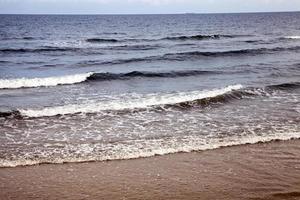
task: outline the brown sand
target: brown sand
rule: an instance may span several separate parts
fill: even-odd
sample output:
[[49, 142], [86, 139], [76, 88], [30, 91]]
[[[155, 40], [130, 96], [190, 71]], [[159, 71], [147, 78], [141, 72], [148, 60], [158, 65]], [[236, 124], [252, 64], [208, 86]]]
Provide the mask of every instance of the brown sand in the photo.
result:
[[98, 199], [191, 199], [300, 199], [300, 140], [292, 140], [294, 141], [279, 142], [231, 147], [208, 151], [191, 153], [182, 153], [143, 159], [103, 162], [72, 164], [45, 165], [0, 169], [0, 199]]

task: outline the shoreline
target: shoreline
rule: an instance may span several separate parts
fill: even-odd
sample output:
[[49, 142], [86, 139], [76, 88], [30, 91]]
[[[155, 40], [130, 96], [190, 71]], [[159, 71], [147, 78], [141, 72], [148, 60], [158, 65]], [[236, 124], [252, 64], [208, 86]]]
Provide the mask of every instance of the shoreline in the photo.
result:
[[[75, 160], [69, 159], [71, 160], [65, 159], [66, 160], [61, 159], [49, 161], [46, 160], [42, 161], [41, 160], [35, 161], [26, 161], [21, 163], [21, 164], [16, 161], [10, 161], [6, 162], [6, 163], [1, 160], [0, 161], [1, 164], [0, 169], [3, 168], [30, 167], [29, 166], [56, 164], [78, 164], [85, 163], [102, 162], [121, 161], [141, 159], [151, 158], [153, 157], [171, 155], [175, 154], [188, 153], [197, 153], [214, 150], [233, 147], [237, 147], [247, 145], [263, 144], [275, 142], [279, 142], [295, 140], [299, 140], [300, 138], [298, 137], [299, 133], [295, 132], [296, 133], [287, 133], [280, 136], [273, 136], [268, 138], [262, 137], [257, 136], [256, 138], [252, 138], [252, 137], [241, 139], [239, 144], [233, 141], [229, 142], [228, 141], [224, 142], [214, 143], [214, 145], [208, 145], [196, 148], [197, 149], [182, 148], [181, 150], [177, 150], [166, 152], [162, 151], [155, 151], [149, 154], [141, 154], [138, 156], [129, 156], [125, 158], [120, 158], [108, 157], [102, 160], [92, 159], [91, 160], [87, 159], [79, 159]], [[7, 165], [3, 165], [4, 163]]]
[[0, 199], [129, 199], [295, 199], [300, 198], [300, 139], [287, 141], [275, 141], [267, 143], [261, 143], [227, 147], [199, 152], [179, 153], [145, 158], [126, 160], [119, 160], [99, 162], [54, 164], [46, 164], [30, 166], [21, 166], [13, 168], [0, 168]]

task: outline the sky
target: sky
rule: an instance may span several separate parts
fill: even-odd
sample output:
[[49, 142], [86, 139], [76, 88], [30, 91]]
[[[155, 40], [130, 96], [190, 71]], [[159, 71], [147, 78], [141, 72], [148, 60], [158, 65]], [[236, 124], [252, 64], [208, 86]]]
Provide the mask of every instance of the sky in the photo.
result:
[[284, 11], [300, 11], [300, 0], [0, 0], [0, 14], [158, 14], [181, 13], [219, 13], [242, 12], [261, 12]]

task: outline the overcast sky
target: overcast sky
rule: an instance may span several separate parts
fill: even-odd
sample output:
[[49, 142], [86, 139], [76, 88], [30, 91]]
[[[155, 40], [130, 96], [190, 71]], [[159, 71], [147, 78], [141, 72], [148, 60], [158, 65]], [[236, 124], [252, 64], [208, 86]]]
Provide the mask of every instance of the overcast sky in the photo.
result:
[[27, 13], [38, 14], [133, 14], [154, 13], [152, 14], [161, 13], [207, 13], [240, 12], [258, 12], [281, 11], [300, 11], [300, 0], [0, 0], [0, 13], [3, 14], [10, 13], [23, 14]]

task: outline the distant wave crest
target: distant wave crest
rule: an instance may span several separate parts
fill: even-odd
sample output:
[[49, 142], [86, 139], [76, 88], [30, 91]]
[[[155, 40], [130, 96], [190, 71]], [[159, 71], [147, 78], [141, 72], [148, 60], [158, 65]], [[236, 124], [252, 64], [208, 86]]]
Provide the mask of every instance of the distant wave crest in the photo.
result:
[[167, 40], [201, 40], [214, 39], [229, 38], [233, 38], [238, 36], [232, 35], [218, 35], [214, 34], [216, 35], [199, 35], [183, 36], [178, 36], [162, 38], [162, 39]]
[[95, 38], [90, 38], [85, 40], [88, 42], [93, 43], [111, 43], [120, 42], [116, 39], [109, 39]]
[[279, 47], [273, 48], [269, 48], [249, 49], [232, 50], [226, 51], [218, 51], [212, 52], [214, 51], [208, 52], [197, 51], [187, 52], [175, 53], [165, 54], [164, 57], [166, 58], [173, 59], [177, 58], [177, 59], [190, 57], [188, 58], [197, 57], [220, 57], [231, 56], [250, 55], [254, 55], [266, 53], [270, 53], [284, 51], [296, 51], [300, 50], [300, 46], [293, 46], [295, 47], [289, 47], [285, 48]]
[[140, 58], [118, 59], [110, 61], [98, 62], [90, 62], [82, 63], [81, 65], [85, 66], [92, 65], [117, 65], [134, 63], [143, 62], [167, 61], [183, 61], [193, 59], [209, 58], [222, 57], [228, 57], [249, 56], [253, 56], [261, 54], [267, 54], [286, 51], [298, 51], [300, 50], [300, 46], [296, 46], [292, 47], [288, 47], [284, 48], [282, 47], [270, 48], [246, 49], [242, 49], [223, 51], [195, 51], [185, 52], [173, 53], [169, 53], [162, 55], [142, 57]]
[[284, 39], [300, 39], [300, 36], [285, 36]]
[[222, 73], [217, 71], [193, 70], [187, 70], [183, 71], [159, 72], [150, 72], [134, 71], [126, 73], [121, 73], [117, 74], [111, 73], [99, 73], [91, 72], [80, 74], [62, 76], [39, 78], [29, 78], [7, 79], [0, 79], [0, 89], [15, 89], [20, 88], [41, 87], [47, 87], [52, 86], [74, 84], [79, 83], [87, 81], [98, 81], [121, 80], [125, 80], [138, 77], [151, 78], [171, 78], [187, 76], [206, 75], [213, 74], [217, 74]]
[[80, 74], [61, 76], [54, 77], [38, 78], [27, 78], [7, 79], [0, 79], [0, 89], [15, 89], [19, 88], [40, 87], [44, 87], [62, 85], [78, 83], [85, 81], [88, 77], [92, 75], [92, 73], [83, 73], [85, 74]]
[[292, 82], [290, 83], [285, 83], [274, 85], [267, 86], [266, 88], [270, 90], [291, 90], [300, 88], [300, 82]]
[[115, 73], [95, 73], [88, 77], [87, 80], [92, 81], [96, 81], [115, 80], [120, 80], [129, 79], [137, 77], [152, 78], [168, 78], [183, 77], [187, 76], [206, 75], [210, 75], [223, 73], [219, 71], [215, 71], [195, 70], [183, 70], [181, 71], [159, 72], [152, 72], [134, 71], [127, 73], [113, 74]]
[[[176, 36], [172, 36], [161, 38], [151, 38], [153, 39], [145, 38], [136, 39], [132, 38], [125, 38], [121, 40], [116, 39], [112, 38], [100, 38], [94, 37], [96, 38], [90, 38], [86, 39], [86, 42], [95, 43], [112, 43], [128, 41], [143, 42], [157, 41], [164, 40], [176, 41], [195, 40], [200, 40], [219, 39], [226, 38], [245, 37], [242, 35], [218, 35], [220, 34], [206, 35], [199, 34], [195, 35], [186, 35]], [[244, 35], [247, 36], [249, 35]]]
[[51, 52], [57, 52], [78, 51], [79, 49], [80, 48], [64, 47], [44, 47], [40, 48], [31, 48], [4, 48], [0, 49], [0, 53], [34, 53]]

